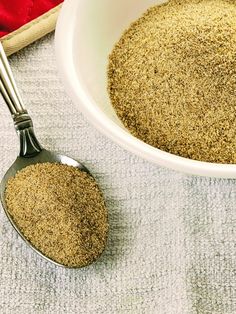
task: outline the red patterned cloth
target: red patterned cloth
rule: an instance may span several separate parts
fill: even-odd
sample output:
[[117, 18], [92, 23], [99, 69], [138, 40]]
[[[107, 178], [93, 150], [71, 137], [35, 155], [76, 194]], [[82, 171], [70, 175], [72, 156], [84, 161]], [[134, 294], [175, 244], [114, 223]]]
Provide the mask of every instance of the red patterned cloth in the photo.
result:
[[0, 37], [10, 33], [15, 30], [45, 13], [62, 2], [64, 0], [0, 0]]

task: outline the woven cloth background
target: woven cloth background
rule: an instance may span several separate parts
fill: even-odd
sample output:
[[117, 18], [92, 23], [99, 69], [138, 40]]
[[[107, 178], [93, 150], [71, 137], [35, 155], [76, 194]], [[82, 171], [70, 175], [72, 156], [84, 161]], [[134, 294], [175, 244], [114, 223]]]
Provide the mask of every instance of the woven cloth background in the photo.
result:
[[[110, 216], [110, 235], [106, 251], [97, 263], [81, 270], [65, 270], [51, 265], [32, 252], [15, 233], [0, 209], [0, 313], [87, 313], [129, 313], [192, 314], [207, 313], [236, 314], [236, 184], [234, 180], [221, 180], [206, 178], [192, 177], [156, 166], [144, 161], [125, 151], [100, 134], [88, 123], [65, 93], [58, 77], [54, 56], [53, 35], [48, 36], [11, 57], [11, 65], [27, 107], [33, 118], [37, 134], [44, 146], [50, 149], [62, 152], [80, 160], [93, 172], [105, 194]], [[0, 110], [0, 171], [1, 177], [18, 153], [18, 143], [10, 116], [5, 105], [1, 99]]]

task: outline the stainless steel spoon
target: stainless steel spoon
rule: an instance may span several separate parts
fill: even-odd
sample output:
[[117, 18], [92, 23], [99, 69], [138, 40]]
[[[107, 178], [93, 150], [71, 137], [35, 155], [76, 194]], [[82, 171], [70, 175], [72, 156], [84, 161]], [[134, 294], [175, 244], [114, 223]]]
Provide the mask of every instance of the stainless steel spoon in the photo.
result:
[[12, 225], [24, 241], [35, 251], [42, 257], [51, 262], [59, 266], [70, 268], [53, 260], [46, 256], [30, 243], [21, 232], [12, 219], [8, 211], [5, 200], [5, 192], [6, 184], [9, 178], [15, 175], [18, 171], [27, 166], [38, 163], [43, 163], [47, 162], [54, 163], [61, 163], [76, 167], [89, 173], [88, 169], [80, 163], [69, 157], [51, 152], [43, 148], [38, 141], [34, 132], [32, 120], [24, 106], [16, 86], [10, 66], [1, 43], [0, 44], [0, 91], [11, 113], [16, 131], [20, 140], [20, 152], [14, 163], [12, 165], [8, 170], [2, 180], [0, 185], [1, 201], [6, 214]]

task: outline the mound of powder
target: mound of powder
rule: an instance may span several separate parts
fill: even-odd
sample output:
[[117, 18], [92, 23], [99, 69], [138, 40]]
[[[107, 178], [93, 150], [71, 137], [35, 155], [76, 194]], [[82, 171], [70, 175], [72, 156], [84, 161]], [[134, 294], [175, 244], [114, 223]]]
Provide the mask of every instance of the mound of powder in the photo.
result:
[[101, 254], [105, 247], [108, 230], [108, 216], [103, 197], [94, 179], [87, 173], [78, 169], [67, 165], [48, 163], [42, 163], [29, 166], [18, 172], [15, 177], [9, 179], [5, 192], [7, 208], [9, 213], [16, 224], [27, 240], [40, 251], [49, 258], [66, 266], [75, 267], [80, 267], [88, 265], [97, 259]]
[[110, 56], [108, 72], [108, 87], [111, 100], [119, 118], [134, 136], [153, 146], [174, 154], [198, 160], [221, 163], [236, 163], [236, 2], [228, 0], [173, 0], [165, 4], [150, 8], [143, 16], [132, 24], [115, 46]]

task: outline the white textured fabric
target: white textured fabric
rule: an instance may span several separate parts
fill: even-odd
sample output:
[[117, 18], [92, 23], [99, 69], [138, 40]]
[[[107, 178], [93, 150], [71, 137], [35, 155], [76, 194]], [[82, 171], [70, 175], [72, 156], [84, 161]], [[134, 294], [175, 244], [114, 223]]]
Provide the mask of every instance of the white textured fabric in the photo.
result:
[[[54, 56], [53, 35], [50, 35], [12, 57], [11, 64], [21, 92], [35, 125], [36, 133], [44, 146], [53, 150], [62, 152], [80, 160], [93, 172], [105, 194], [110, 216], [110, 233], [107, 249], [97, 263], [80, 270], [67, 270], [56, 267], [43, 260], [28, 248], [13, 230], [1, 209], [0, 215], [0, 314], [17, 313], [97, 313], [122, 313], [199, 314], [206, 313], [232, 314], [236, 313], [236, 186], [235, 180], [221, 180], [206, 178], [192, 177], [155, 166], [128, 153], [97, 132], [79, 112], [77, 106], [73, 104], [65, 93], [58, 77]], [[1, 99], [0, 112], [0, 171], [1, 177], [16, 156], [18, 149], [18, 142], [8, 110]]]

